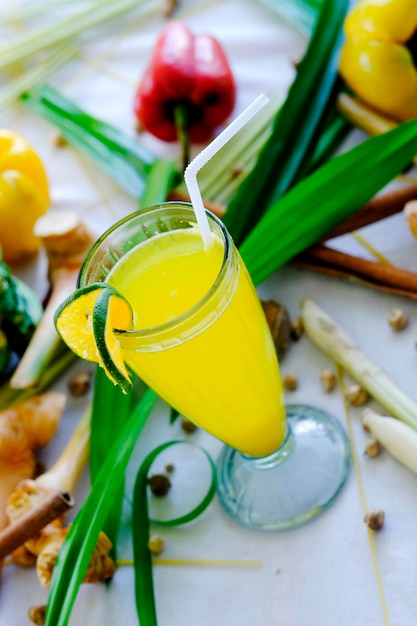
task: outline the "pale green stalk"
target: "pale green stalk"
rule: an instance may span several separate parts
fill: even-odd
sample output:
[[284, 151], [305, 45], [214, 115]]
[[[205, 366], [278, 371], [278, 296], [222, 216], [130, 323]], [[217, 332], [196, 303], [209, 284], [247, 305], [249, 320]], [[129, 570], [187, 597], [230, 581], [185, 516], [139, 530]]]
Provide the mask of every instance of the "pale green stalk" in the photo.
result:
[[[216, 195], [222, 191], [226, 184], [234, 178], [233, 165], [244, 165], [256, 158], [269, 133], [272, 122], [282, 101], [281, 97], [275, 95], [270, 97], [270, 101], [245, 128], [228, 142], [227, 146], [216, 154], [204, 167], [199, 174], [199, 188], [204, 198], [216, 201]], [[187, 190], [183, 182], [177, 189], [181, 193], [186, 194]]]
[[73, 47], [68, 46], [57, 49], [52, 56], [42, 63], [31, 68], [14, 80], [8, 85], [0, 96], [0, 110], [2, 114], [25, 92], [28, 91], [41, 81], [42, 81], [72, 56], [77, 55], [77, 50]]
[[111, 0], [102, 0], [92, 6], [64, 18], [54, 23], [17, 37], [15, 43], [6, 43], [0, 46], [0, 69], [4, 69], [14, 63], [29, 57], [36, 53], [64, 40], [77, 35], [88, 29], [113, 19], [118, 16], [143, 4], [146, 0], [119, 0], [115, 2]]
[[371, 361], [336, 322], [327, 314], [310, 298], [305, 298], [301, 304], [301, 313], [304, 329], [310, 340], [323, 352], [344, 369], [378, 402], [387, 409], [389, 414], [401, 420], [413, 428], [417, 430], [417, 406], [378, 365]]
[[28, 6], [22, 7], [13, 11], [9, 11], [0, 16], [0, 25], [11, 24], [35, 17], [48, 15], [49, 16], [55, 11], [70, 6], [73, 10], [75, 5], [85, 5], [82, 0], [75, 2], [72, 0], [50, 0], [47, 2], [43, 2]]
[[63, 374], [75, 361], [77, 357], [70, 351], [64, 347], [64, 351], [58, 355], [54, 361], [46, 368], [38, 385], [37, 386], [22, 390], [12, 388], [6, 383], [0, 387], [0, 410], [13, 406], [49, 388], [51, 384]]
[[393, 417], [381, 415], [370, 409], [366, 409], [362, 417], [362, 423], [365, 429], [397, 460], [417, 475], [417, 432], [406, 424]]

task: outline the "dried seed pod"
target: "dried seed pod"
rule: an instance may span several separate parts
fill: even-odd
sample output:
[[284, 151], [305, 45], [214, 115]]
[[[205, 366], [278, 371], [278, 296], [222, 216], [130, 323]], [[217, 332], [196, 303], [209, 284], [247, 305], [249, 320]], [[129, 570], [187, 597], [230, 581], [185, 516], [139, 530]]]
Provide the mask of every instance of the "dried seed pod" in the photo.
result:
[[181, 427], [184, 431], [188, 433], [192, 433], [196, 431], [197, 427], [194, 423], [182, 416], [181, 421]]
[[51, 136], [51, 142], [54, 147], [58, 148], [62, 148], [68, 146], [68, 142], [64, 136], [58, 131], [55, 131]]
[[385, 514], [383, 510], [378, 509], [374, 509], [367, 512], [364, 517], [364, 522], [371, 530], [375, 531], [379, 531], [383, 526], [385, 519]]
[[148, 547], [152, 554], [158, 555], [159, 554], [163, 551], [164, 547], [164, 540], [160, 537], [156, 535], [153, 536], [149, 538]]
[[45, 624], [46, 612], [46, 605], [42, 605], [38, 606], [33, 606], [29, 608], [28, 615], [29, 619], [36, 625], [41, 625]]
[[284, 388], [288, 391], [293, 391], [297, 389], [298, 387], [298, 380], [297, 376], [291, 373], [288, 373], [283, 379], [283, 384]]
[[272, 300], [267, 301], [261, 300], [261, 302], [273, 339], [279, 361], [280, 359], [281, 361], [288, 347], [291, 336], [291, 321], [288, 311], [285, 306]]
[[366, 443], [365, 448], [365, 453], [370, 457], [376, 457], [380, 455], [382, 450], [381, 444], [375, 439], [371, 439]]
[[410, 230], [414, 237], [417, 237], [417, 200], [411, 200], [405, 204], [404, 209], [404, 213]]
[[346, 400], [353, 406], [360, 406], [366, 403], [369, 397], [368, 392], [362, 387], [358, 384], [353, 384], [346, 390], [345, 395]]
[[320, 377], [320, 381], [323, 389], [326, 393], [330, 393], [335, 388], [336, 384], [336, 377], [335, 373], [331, 370], [326, 368], [321, 371]]
[[85, 371], [80, 371], [71, 376], [68, 382], [68, 389], [71, 395], [75, 397], [79, 397], [85, 395], [89, 390], [91, 386], [91, 372]]
[[401, 309], [394, 309], [389, 313], [388, 320], [389, 324], [395, 331], [399, 331], [406, 327], [408, 323], [408, 318]]
[[167, 476], [163, 474], [156, 474], [148, 477], [148, 484], [152, 493], [156, 496], [161, 497], [165, 496], [168, 492], [171, 486], [171, 482]]

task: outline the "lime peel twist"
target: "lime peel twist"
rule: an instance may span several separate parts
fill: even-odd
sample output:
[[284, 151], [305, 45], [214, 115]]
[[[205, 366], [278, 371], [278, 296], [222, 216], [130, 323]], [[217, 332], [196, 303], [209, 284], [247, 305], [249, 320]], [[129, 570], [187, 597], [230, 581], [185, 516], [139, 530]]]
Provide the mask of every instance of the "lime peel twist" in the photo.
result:
[[110, 380], [125, 392], [133, 385], [123, 358], [122, 347], [115, 331], [117, 319], [117, 330], [129, 330], [133, 328], [133, 311], [128, 301], [111, 285], [101, 282], [96, 282], [77, 290], [61, 303], [54, 315], [54, 321], [57, 332], [68, 347], [79, 357], [85, 360], [97, 363], [103, 369]]

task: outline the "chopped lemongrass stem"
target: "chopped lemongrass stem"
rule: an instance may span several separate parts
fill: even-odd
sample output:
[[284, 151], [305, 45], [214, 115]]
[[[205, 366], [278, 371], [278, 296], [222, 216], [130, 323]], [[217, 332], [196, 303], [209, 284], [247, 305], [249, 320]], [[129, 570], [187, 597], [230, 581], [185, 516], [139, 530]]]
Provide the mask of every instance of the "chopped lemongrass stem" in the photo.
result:
[[184, 174], [185, 182], [197, 220], [205, 247], [208, 248], [212, 243], [212, 237], [201, 194], [197, 182], [197, 174], [215, 154], [221, 150], [269, 101], [266, 95], [261, 94], [210, 143], [200, 152], [186, 168]]
[[393, 381], [380, 367], [370, 360], [335, 321], [327, 314], [310, 298], [305, 298], [301, 304], [301, 312], [304, 330], [306, 334], [315, 345], [349, 373], [361, 386], [367, 390], [372, 397], [388, 410], [389, 414], [394, 416], [406, 423], [413, 428], [417, 430], [417, 406]]
[[[256, 560], [232, 560], [200, 559], [178, 559], [152, 558], [152, 565], [165, 565], [182, 566], [186, 565], [197, 566], [220, 566], [243, 567], [258, 567], [262, 566], [262, 561]], [[116, 562], [118, 566], [134, 566], [134, 561], [131, 559], [120, 559]]]
[[25, 33], [17, 38], [15, 42], [0, 45], [0, 68], [4, 68], [17, 61], [25, 59], [50, 46], [77, 35], [81, 32], [110, 20], [138, 6], [141, 0], [119, 0], [116, 4], [111, 0], [100, 0], [86, 9], [74, 13], [51, 25], [35, 30], [30, 33]]
[[60, 456], [51, 468], [46, 472], [37, 477], [36, 481], [44, 488], [52, 490], [57, 489], [69, 493], [73, 493], [81, 473], [85, 466], [89, 457], [90, 428], [91, 412], [91, 406], [88, 406], [79, 420], [77, 425]]
[[397, 460], [413, 472], [417, 474], [417, 432], [406, 424], [393, 417], [381, 415], [370, 409], [366, 409], [363, 414], [362, 418], [362, 422], [364, 426], [381, 445]]

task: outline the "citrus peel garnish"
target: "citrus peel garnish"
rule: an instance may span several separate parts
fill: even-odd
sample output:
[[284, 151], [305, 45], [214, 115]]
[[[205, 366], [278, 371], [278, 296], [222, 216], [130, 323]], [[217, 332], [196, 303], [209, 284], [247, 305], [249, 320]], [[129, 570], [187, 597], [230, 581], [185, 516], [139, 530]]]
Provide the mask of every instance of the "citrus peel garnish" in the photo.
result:
[[130, 305], [124, 297], [113, 287], [106, 283], [95, 283], [77, 290], [62, 303], [55, 313], [54, 317], [55, 327], [65, 344], [79, 357], [85, 360], [97, 363], [102, 368], [113, 383], [118, 385], [125, 391], [132, 385], [129, 373], [124, 362], [122, 348], [116, 330], [130, 330], [133, 326], [133, 313]]

